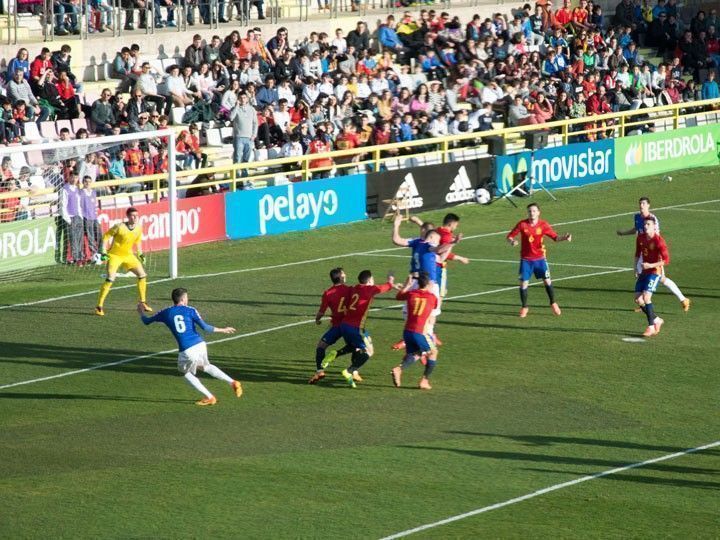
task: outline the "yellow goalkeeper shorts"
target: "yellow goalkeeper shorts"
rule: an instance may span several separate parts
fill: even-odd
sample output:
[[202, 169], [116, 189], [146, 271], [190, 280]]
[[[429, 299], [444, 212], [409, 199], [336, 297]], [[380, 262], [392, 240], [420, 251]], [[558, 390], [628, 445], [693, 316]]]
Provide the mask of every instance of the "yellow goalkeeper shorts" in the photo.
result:
[[119, 269], [123, 268], [127, 271], [131, 271], [142, 268], [142, 265], [138, 258], [134, 255], [115, 255], [109, 254], [107, 264], [107, 275], [113, 275], [117, 273]]

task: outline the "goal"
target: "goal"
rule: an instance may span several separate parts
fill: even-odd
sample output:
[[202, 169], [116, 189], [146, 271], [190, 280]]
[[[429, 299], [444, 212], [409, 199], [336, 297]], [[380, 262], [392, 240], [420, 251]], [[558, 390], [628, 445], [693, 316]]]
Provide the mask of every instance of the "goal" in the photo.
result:
[[122, 219], [127, 207], [137, 207], [142, 218], [144, 205], [166, 201], [167, 225], [165, 229], [168, 238], [161, 249], [144, 247], [150, 272], [175, 279], [178, 273], [177, 193], [175, 131], [165, 130], [100, 137], [91, 137], [0, 147], [0, 281], [38, 279], [60, 275], [60, 279], [80, 278], [84, 274], [103, 271], [98, 253], [100, 236], [109, 226]]

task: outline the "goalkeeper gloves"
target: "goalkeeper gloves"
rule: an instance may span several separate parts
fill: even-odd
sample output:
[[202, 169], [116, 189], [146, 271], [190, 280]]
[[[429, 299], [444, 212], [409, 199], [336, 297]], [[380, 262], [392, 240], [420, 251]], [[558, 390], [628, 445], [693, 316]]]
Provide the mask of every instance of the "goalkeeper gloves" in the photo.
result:
[[143, 265], [145, 264], [146, 258], [144, 254], [143, 253], [139, 253], [138, 256], [138, 258]]
[[107, 253], [103, 252], [101, 252], [99, 253], [100, 257], [101, 262], [102, 261], [106, 261], [108, 260], [108, 256]]

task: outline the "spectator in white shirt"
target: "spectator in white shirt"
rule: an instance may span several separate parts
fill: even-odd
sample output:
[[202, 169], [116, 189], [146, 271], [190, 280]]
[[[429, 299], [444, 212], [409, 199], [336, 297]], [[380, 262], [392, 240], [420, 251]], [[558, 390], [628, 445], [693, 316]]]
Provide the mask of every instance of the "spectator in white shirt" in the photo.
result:
[[324, 94], [328, 96], [334, 95], [334, 90], [333, 79], [330, 74], [327, 73], [322, 75], [321, 83], [318, 87], [319, 91]]
[[440, 112], [434, 120], [430, 123], [429, 130], [430, 134], [434, 137], [439, 137], [443, 136], [448, 135], [449, 132], [447, 120], [447, 116], [445, 112]]
[[384, 90], [389, 90], [389, 84], [386, 78], [386, 74], [384, 70], [379, 70], [375, 75], [370, 84], [370, 88], [372, 92], [381, 95]]
[[347, 42], [343, 35], [343, 30], [338, 28], [335, 33], [335, 38], [331, 43], [332, 46], [336, 47], [337, 51], [337, 54], [341, 55], [344, 54], [347, 49]]
[[182, 76], [180, 76], [180, 69], [178, 65], [174, 65], [169, 68], [169, 73], [166, 79], [166, 85], [169, 95], [175, 106], [182, 107], [192, 105], [194, 101], [195, 92], [188, 89]]
[[289, 107], [294, 106], [296, 99], [295, 94], [292, 88], [288, 79], [283, 79], [280, 84], [278, 88], [278, 95], [279, 99], [285, 99]]

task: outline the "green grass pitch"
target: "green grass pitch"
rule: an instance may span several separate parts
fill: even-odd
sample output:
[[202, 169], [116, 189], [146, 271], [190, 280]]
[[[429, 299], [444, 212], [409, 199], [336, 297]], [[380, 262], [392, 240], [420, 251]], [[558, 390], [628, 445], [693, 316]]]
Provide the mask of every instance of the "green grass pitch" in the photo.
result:
[[[449, 296], [436, 330], [444, 342], [429, 393], [416, 389], [421, 367], [406, 372], [402, 389], [392, 387], [389, 371], [401, 357], [389, 348], [402, 334], [402, 315], [391, 295], [377, 298], [368, 324], [377, 352], [362, 371], [366, 381], [353, 391], [338, 374], [347, 363], [340, 359], [320, 386], [309, 386], [316, 343], [325, 327], [311, 324], [331, 266], [343, 265], [352, 281], [366, 267], [381, 277], [390, 269], [402, 278], [408, 266], [408, 250], [391, 250], [389, 223], [377, 220], [299, 234], [191, 247], [180, 252], [181, 279], [150, 284], [149, 301], [155, 309], [166, 306], [172, 286], [188, 287], [191, 301], [210, 323], [237, 326], [240, 335], [208, 346], [211, 361], [244, 383], [245, 394], [239, 401], [223, 383], [200, 375], [220, 403], [208, 409], [192, 405], [199, 396], [177, 374], [174, 352], [175, 342], [163, 326], [143, 327], [135, 312], [135, 286], [112, 290], [103, 319], [92, 316], [100, 270], [61, 271], [29, 281], [1, 285], [0, 390], [0, 538], [379, 538], [516, 498], [548, 487], [720, 440], [718, 348], [720, 168], [676, 172], [671, 183], [654, 178], [606, 183], [557, 193], [557, 203], [541, 192], [533, 197], [558, 232], [573, 232], [572, 243], [546, 243], [562, 317], [552, 316], [542, 287], [530, 287], [530, 316], [520, 320], [517, 286], [518, 249], [506, 244], [503, 234], [524, 216], [527, 201], [457, 207], [465, 239], [454, 251], [474, 259], [470, 265], [450, 267]], [[720, 529], [720, 446], [579, 483], [417, 533], [418, 538], [655, 537], [716, 538]], [[630, 228], [639, 195], [650, 196], [657, 213], [673, 258], [667, 272], [694, 302], [688, 314], [662, 285], [655, 298], [656, 311], [667, 321], [660, 335], [643, 342], [625, 342], [644, 331], [644, 315], [633, 312], [633, 237], [616, 237], [615, 230]], [[165, 266], [163, 253], [152, 258], [156, 280]], [[439, 222], [444, 211], [422, 215]], [[402, 233], [411, 237], [415, 229], [404, 223]]]

